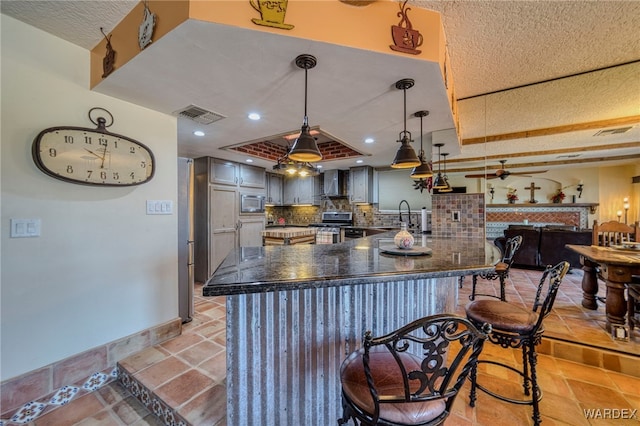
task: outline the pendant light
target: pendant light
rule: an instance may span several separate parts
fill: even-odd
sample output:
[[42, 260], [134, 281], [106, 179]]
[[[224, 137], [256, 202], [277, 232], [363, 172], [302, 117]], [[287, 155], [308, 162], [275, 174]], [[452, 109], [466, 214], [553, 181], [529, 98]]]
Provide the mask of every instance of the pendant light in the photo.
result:
[[414, 179], [425, 179], [431, 177], [433, 174], [432, 170], [428, 162], [425, 161], [425, 156], [423, 146], [423, 118], [429, 114], [429, 111], [423, 110], [415, 113], [413, 115], [420, 118], [420, 151], [418, 157], [421, 163], [420, 165], [414, 168], [410, 176]]
[[450, 154], [446, 153], [442, 153], [444, 168], [443, 180], [446, 185], [446, 187], [438, 190], [442, 193], [445, 192], [452, 192], [453, 190], [449, 182], [448, 183], [448, 178], [446, 172], [446, 157]]
[[406, 129], [406, 119], [407, 115], [406, 110], [406, 90], [414, 86], [414, 79], [403, 79], [396, 82], [395, 87], [400, 90], [403, 90], [404, 94], [404, 130], [399, 135], [399, 141], [401, 144], [391, 165], [391, 168], [411, 168], [420, 166], [421, 162], [410, 144], [411, 140], [411, 134]]
[[315, 139], [310, 133], [310, 129], [308, 124], [307, 107], [307, 70], [316, 67], [317, 62], [314, 56], [307, 54], [303, 54], [296, 57], [295, 62], [298, 67], [305, 70], [305, 86], [304, 115], [303, 124], [301, 129], [301, 133], [294, 142], [288, 156], [291, 160], [303, 162], [316, 162], [322, 160], [322, 155], [319, 150]]
[[439, 144], [434, 144], [438, 149], [438, 172], [435, 179], [434, 180], [432, 188], [440, 190], [445, 189], [449, 186], [441, 173], [440, 160], [441, 155], [440, 153], [441, 147], [445, 145], [441, 143], [437, 143]]

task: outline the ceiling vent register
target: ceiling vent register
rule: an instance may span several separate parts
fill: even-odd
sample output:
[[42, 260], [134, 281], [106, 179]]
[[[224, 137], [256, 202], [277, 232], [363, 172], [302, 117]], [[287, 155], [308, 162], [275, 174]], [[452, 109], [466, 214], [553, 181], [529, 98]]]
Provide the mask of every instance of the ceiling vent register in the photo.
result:
[[227, 117], [222, 115], [202, 108], [194, 105], [191, 105], [173, 113], [179, 117], [183, 117], [204, 125], [208, 125]]

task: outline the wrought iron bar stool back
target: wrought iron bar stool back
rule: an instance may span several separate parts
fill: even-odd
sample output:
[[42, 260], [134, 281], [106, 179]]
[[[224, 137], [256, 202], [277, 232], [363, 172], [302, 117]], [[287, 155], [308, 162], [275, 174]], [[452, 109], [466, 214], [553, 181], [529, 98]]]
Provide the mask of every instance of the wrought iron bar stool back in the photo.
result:
[[[522, 243], [523, 237], [519, 235], [507, 239], [505, 246], [503, 256], [500, 262], [498, 262], [492, 271], [480, 274], [474, 274], [472, 278], [472, 291], [469, 297], [470, 300], [475, 300], [476, 296], [485, 296], [498, 298], [502, 301], [506, 301], [505, 288], [505, 281], [509, 274], [510, 268], [513, 262], [515, 255]], [[491, 281], [495, 280], [499, 280], [500, 286], [500, 292], [499, 296], [483, 293], [476, 293], [476, 289], [478, 278]]]
[[[570, 267], [569, 262], [563, 261], [554, 266], [549, 265], [542, 274], [531, 311], [527, 309], [502, 301], [482, 299], [469, 303], [466, 308], [467, 317], [473, 324], [491, 324], [492, 330], [489, 336], [489, 341], [504, 348], [522, 348], [522, 369], [520, 370], [504, 363], [491, 360], [479, 360], [471, 372], [470, 406], [475, 406], [477, 389], [501, 400], [515, 404], [532, 405], [533, 411], [533, 420], [535, 425], [540, 424], [541, 420], [538, 403], [542, 397], [542, 392], [537, 382], [536, 364], [537, 360], [536, 347], [541, 341], [544, 332], [543, 321], [550, 313], [554, 304], [559, 286]], [[493, 391], [477, 382], [477, 366], [485, 363], [491, 364], [506, 368], [521, 376], [524, 394], [528, 398], [520, 399], [510, 398]]]
[[341, 365], [340, 374], [342, 393], [343, 416], [338, 420], [338, 424], [346, 424], [352, 419], [356, 425], [438, 425], [443, 423], [450, 413], [454, 400], [481, 351], [491, 326], [483, 325], [479, 329], [464, 317], [446, 314], [424, 317], [381, 337], [373, 337], [370, 331], [364, 334], [363, 348], [350, 354]]

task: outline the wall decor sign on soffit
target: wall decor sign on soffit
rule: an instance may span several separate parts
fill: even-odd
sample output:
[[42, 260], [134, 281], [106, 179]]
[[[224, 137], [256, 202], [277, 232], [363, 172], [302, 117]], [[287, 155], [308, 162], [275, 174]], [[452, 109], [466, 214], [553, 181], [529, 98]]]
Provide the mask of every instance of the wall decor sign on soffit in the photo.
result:
[[260, 13], [262, 19], [252, 18], [252, 22], [257, 25], [259, 25], [288, 30], [294, 28], [294, 25], [284, 23], [287, 8], [288, 0], [250, 0], [250, 3], [253, 8]]
[[392, 50], [416, 55], [422, 52], [416, 48], [423, 44], [423, 35], [417, 30], [412, 28], [412, 24], [408, 17], [407, 12], [412, 9], [406, 7], [407, 0], [405, 0], [401, 5], [399, 2], [400, 11], [396, 15], [401, 18], [398, 25], [392, 25], [391, 30], [392, 37], [394, 44], [389, 46]]

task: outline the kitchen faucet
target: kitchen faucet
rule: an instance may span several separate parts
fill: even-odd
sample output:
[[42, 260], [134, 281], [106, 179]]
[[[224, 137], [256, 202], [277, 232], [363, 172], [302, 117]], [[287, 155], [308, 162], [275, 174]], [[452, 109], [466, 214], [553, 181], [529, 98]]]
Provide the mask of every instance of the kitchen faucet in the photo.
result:
[[411, 212], [409, 202], [403, 199], [399, 204], [399, 219], [401, 223], [403, 222], [402, 213], [401, 209], [402, 203], [405, 203], [407, 207], [408, 211], [408, 226], [407, 226], [410, 230], [413, 226], [413, 225], [411, 221]]

